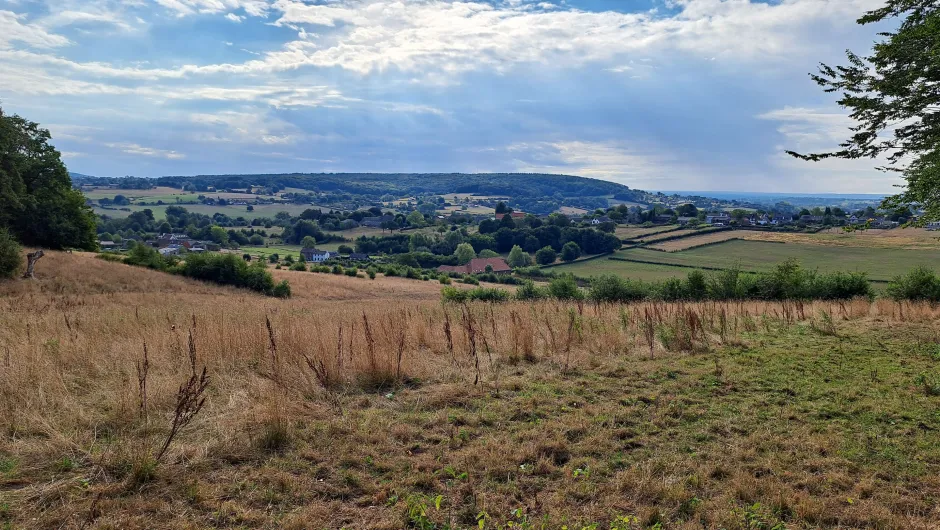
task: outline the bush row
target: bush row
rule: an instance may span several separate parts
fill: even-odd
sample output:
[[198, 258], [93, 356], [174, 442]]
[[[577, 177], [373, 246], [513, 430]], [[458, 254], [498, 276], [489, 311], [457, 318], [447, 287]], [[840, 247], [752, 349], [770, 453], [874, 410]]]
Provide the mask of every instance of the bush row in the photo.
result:
[[[263, 260], [250, 265], [235, 254], [206, 253], [202, 254], [188, 254], [184, 262], [173, 256], [164, 257], [156, 250], [145, 245], [136, 245], [121, 261], [130, 265], [139, 266], [201, 280], [253, 290], [273, 297], [288, 298], [292, 295], [287, 280], [276, 283], [270, 273], [266, 270]], [[116, 261], [112, 254], [101, 254], [97, 257], [110, 261]]]
[[[686, 278], [673, 278], [658, 282], [648, 282], [607, 275], [593, 278], [587, 290], [581, 289], [573, 275], [558, 275], [551, 279], [546, 286], [540, 286], [529, 280], [524, 280], [514, 296], [518, 300], [556, 299], [561, 300], [589, 300], [600, 303], [621, 303], [645, 300], [678, 301], [751, 299], [756, 300], [834, 300], [874, 296], [865, 273], [820, 273], [802, 268], [796, 261], [786, 261], [767, 273], [744, 273], [735, 269], [718, 271], [707, 274], [698, 270], [691, 271]], [[445, 301], [460, 302], [470, 300], [503, 301], [512, 298], [507, 291], [504, 296], [487, 292], [486, 298], [471, 294], [455, 294], [452, 289], [441, 295]], [[911, 290], [924, 289], [925, 280], [912, 281]], [[935, 293], [940, 297], [940, 280], [934, 276]]]

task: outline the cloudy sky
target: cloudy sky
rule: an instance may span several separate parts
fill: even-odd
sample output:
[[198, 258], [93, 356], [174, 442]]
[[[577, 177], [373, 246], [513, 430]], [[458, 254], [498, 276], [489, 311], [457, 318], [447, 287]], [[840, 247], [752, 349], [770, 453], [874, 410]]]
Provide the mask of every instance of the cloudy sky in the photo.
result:
[[836, 146], [851, 125], [831, 95], [824, 94], [806, 77], [819, 61], [840, 62], [845, 49], [869, 50], [878, 27], [858, 27], [853, 21], [881, 0], [0, 0], [0, 106], [48, 126], [71, 171], [91, 174], [152, 176], [223, 173], [354, 171], [403, 172], [555, 172], [609, 179], [640, 189], [888, 193], [895, 181], [867, 161], [814, 164], [788, 158], [782, 149], [810, 150]]

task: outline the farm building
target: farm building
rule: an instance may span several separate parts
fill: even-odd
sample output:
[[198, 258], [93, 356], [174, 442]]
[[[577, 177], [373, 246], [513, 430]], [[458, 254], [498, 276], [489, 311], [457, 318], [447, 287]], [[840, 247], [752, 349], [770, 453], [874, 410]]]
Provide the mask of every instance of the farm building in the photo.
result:
[[[490, 272], [501, 274], [507, 274], [511, 272], [511, 268], [503, 258], [475, 258], [465, 265], [453, 266], [442, 265], [438, 268], [438, 272], [469, 274], [476, 274]], [[490, 271], [486, 270], [489, 266]]]

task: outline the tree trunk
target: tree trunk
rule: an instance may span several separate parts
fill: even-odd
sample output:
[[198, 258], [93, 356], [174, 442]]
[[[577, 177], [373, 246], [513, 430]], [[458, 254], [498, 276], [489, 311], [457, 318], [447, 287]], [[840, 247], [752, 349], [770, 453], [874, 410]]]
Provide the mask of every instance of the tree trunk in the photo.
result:
[[38, 251], [27, 254], [27, 267], [26, 271], [23, 276], [24, 279], [34, 279], [34, 268], [35, 264], [38, 260], [44, 256], [43, 250], [38, 250]]

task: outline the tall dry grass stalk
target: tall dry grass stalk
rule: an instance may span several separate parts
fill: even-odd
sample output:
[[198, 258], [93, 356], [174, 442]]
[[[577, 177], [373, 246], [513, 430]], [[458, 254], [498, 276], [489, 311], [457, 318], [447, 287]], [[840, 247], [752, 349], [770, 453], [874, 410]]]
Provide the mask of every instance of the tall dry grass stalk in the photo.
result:
[[[285, 442], [287, 426], [315, 414], [341, 412], [346, 401], [373, 391], [392, 391], [404, 384], [459, 381], [487, 392], [498, 392], [501, 367], [524, 362], [563, 372], [583, 368], [607, 356], [656, 358], [667, 355], [695, 355], [723, 345], [745, 342], [759, 327], [790, 326], [824, 314], [827, 329], [837, 330], [843, 322], [872, 320], [934, 322], [940, 320], [940, 307], [907, 302], [867, 301], [796, 303], [725, 302], [588, 305], [555, 302], [440, 305], [436, 286], [423, 282], [411, 282], [434, 294], [416, 302], [383, 298], [383, 280], [369, 283], [353, 278], [347, 301], [323, 300], [304, 295], [285, 302], [84, 257], [50, 253], [34, 282], [0, 283], [0, 408], [4, 429], [0, 450], [28, 466], [40, 467], [67, 451], [99, 454], [102, 441], [154, 436], [164, 441], [154, 457], [170, 462], [229, 454], [245, 439], [254, 439], [259, 424], [270, 426], [261, 445], [271, 449]], [[333, 277], [307, 274], [328, 282]]]

